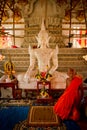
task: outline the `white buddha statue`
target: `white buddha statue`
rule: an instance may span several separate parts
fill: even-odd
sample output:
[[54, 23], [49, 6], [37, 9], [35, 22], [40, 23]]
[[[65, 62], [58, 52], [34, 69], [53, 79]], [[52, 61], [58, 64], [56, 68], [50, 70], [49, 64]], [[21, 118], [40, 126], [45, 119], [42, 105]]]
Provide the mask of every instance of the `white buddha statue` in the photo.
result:
[[[38, 80], [35, 78], [35, 74], [36, 75], [38, 71], [41, 72], [50, 72], [48, 73], [52, 75], [51, 83], [52, 87], [59, 86], [57, 87], [61, 87], [60, 83], [59, 85], [58, 83], [60, 82], [65, 84], [65, 81], [67, 77], [67, 74], [65, 73], [59, 72], [55, 70], [58, 68], [58, 47], [57, 45], [55, 49], [49, 47], [49, 42], [50, 36], [49, 36], [47, 31], [46, 30], [44, 25], [44, 21], [42, 21], [41, 29], [38, 35], [37, 37], [36, 35], [37, 42], [38, 40], [38, 45], [36, 49], [31, 48], [31, 46], [29, 46], [30, 63], [30, 64], [27, 71], [22, 78], [22, 80], [26, 83], [30, 84], [31, 82], [35, 82]], [[37, 65], [36, 63], [37, 61]], [[18, 80], [19, 82], [19, 79]], [[32, 85], [31, 86], [32, 88]]]
[[[38, 42], [38, 47], [36, 49], [32, 49], [29, 45], [30, 62], [29, 68], [28, 69], [24, 77], [25, 79], [25, 80], [29, 81], [31, 77], [30, 74], [31, 76], [32, 71], [34, 68], [36, 64], [36, 59], [38, 63], [38, 65], [37, 70], [38, 68], [39, 72], [45, 72], [50, 71], [48, 72], [52, 75], [55, 70], [57, 69], [58, 65], [58, 55], [57, 57], [58, 52], [58, 48], [57, 45], [55, 49], [53, 49], [49, 48], [49, 40], [50, 38], [46, 30], [44, 24], [44, 20], [42, 23], [41, 29], [37, 37], [36, 38]], [[52, 67], [51, 65], [50, 61], [51, 62], [52, 60]]]

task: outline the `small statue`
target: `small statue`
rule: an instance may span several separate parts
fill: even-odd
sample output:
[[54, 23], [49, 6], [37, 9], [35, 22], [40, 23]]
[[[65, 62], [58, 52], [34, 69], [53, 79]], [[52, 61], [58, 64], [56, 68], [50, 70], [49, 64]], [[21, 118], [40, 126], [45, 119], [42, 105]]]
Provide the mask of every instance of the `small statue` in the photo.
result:
[[9, 60], [5, 62], [4, 67], [5, 74], [8, 75], [8, 76], [11, 80], [15, 78], [14, 73], [15, 73], [14, 66], [14, 65], [11, 59], [11, 56], [9, 54]]

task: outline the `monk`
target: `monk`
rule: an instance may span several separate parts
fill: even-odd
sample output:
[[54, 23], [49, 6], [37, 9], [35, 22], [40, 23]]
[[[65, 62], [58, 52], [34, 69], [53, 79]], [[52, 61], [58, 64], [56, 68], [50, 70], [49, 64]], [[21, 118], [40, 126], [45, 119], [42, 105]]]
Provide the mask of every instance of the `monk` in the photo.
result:
[[74, 69], [70, 68], [68, 71], [69, 78], [66, 79], [66, 86], [67, 84], [65, 92], [63, 93], [54, 106], [54, 112], [63, 120], [65, 120], [70, 119], [75, 121], [79, 120], [80, 116], [80, 112], [79, 111], [80, 107], [80, 103], [83, 96], [83, 90], [82, 81], [82, 77], [79, 75], [77, 75]]

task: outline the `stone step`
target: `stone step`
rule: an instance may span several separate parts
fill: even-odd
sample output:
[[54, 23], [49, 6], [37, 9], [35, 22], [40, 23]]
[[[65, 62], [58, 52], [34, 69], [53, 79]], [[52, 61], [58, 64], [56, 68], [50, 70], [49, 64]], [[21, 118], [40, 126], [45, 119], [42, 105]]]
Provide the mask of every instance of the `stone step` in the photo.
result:
[[[60, 61], [58, 62], [59, 66], [60, 67], [66, 67], [64, 66], [68, 67], [73, 66], [74, 67], [78, 66], [79, 67], [86, 67], [87, 65], [85, 66], [84, 60], [83, 62], [79, 60], [77, 61]], [[16, 60], [18, 61], [14, 61], [12, 62], [16, 65], [14, 66], [18, 66], [23, 67], [23, 66], [28, 67], [29, 65], [29, 61], [24, 61], [26, 60], [22, 61], [20, 61]]]

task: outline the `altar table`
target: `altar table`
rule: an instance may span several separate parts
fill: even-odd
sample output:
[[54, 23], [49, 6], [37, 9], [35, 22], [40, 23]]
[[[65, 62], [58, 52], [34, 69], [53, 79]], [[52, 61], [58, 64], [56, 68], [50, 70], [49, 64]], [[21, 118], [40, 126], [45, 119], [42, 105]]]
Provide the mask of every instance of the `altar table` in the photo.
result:
[[16, 79], [11, 82], [7, 82], [3, 81], [0, 82], [0, 89], [2, 87], [6, 89], [7, 88], [11, 87], [12, 89], [12, 94], [14, 99], [15, 97], [14, 93], [15, 89], [18, 89], [18, 83]]

